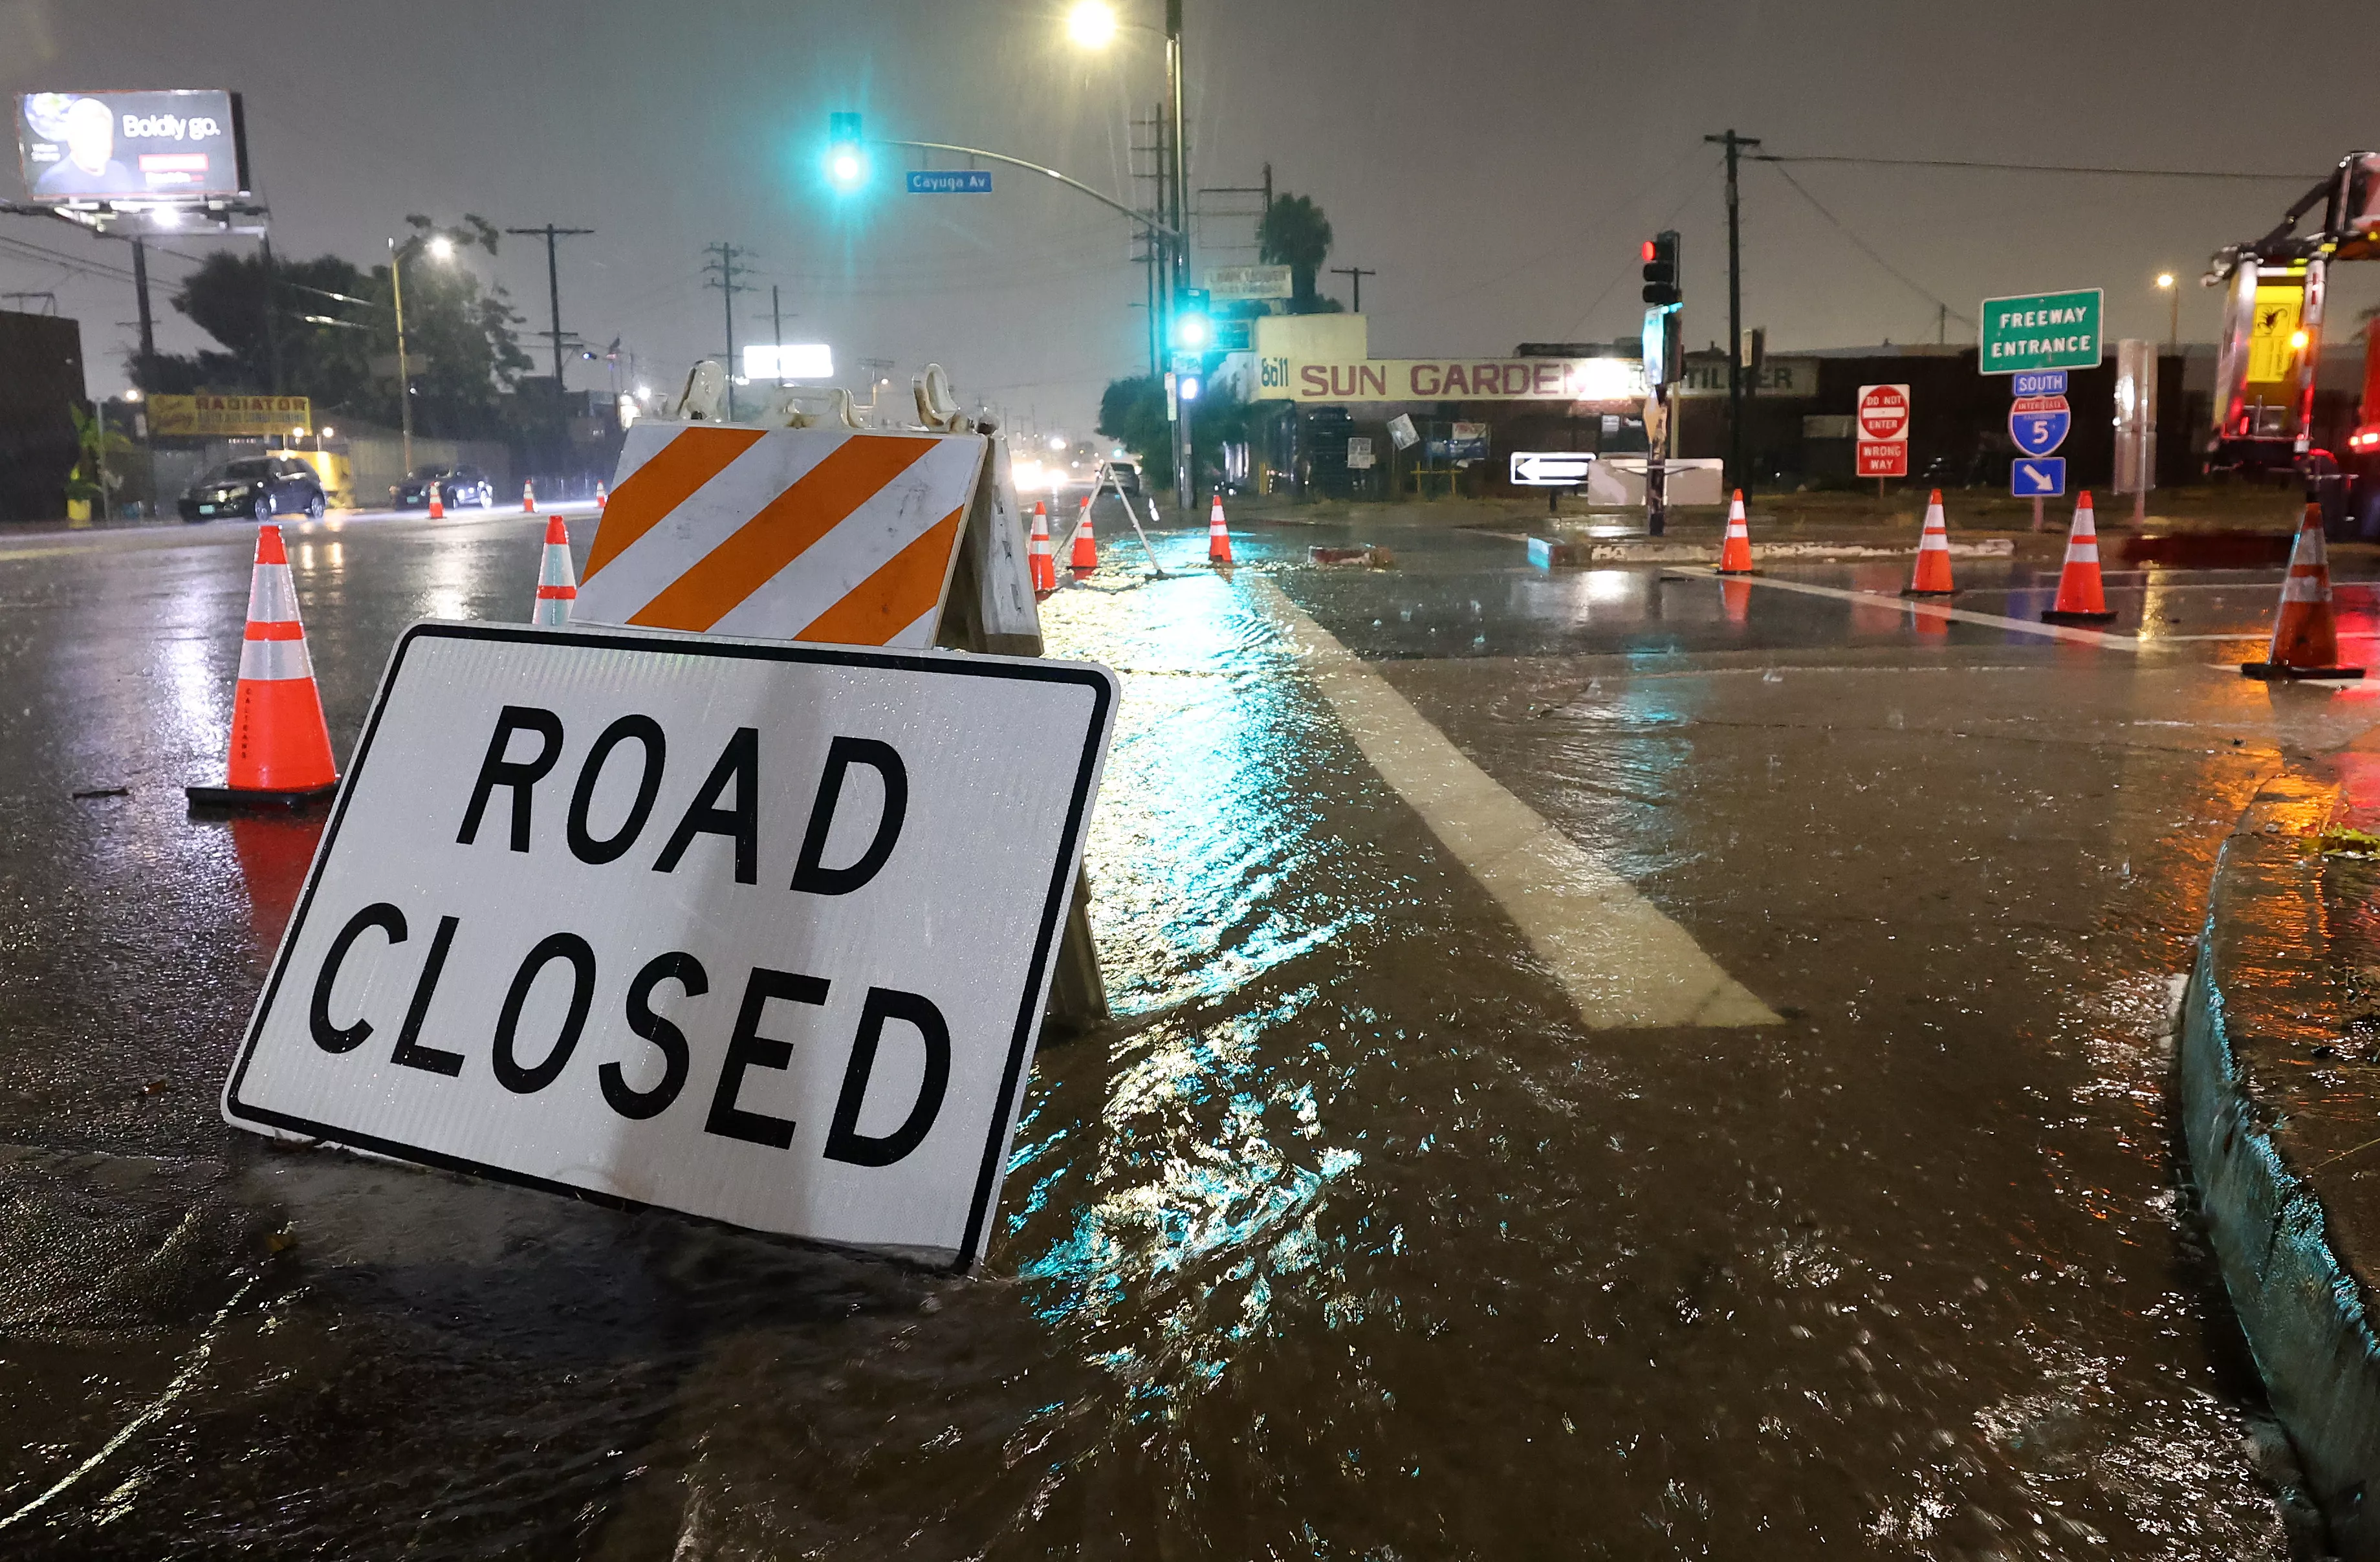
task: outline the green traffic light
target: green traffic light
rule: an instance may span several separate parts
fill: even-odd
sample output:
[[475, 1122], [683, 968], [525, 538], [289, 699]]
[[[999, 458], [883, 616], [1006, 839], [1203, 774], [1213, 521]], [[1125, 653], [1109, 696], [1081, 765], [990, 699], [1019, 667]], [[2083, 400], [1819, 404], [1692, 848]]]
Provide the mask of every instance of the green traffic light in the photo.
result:
[[862, 116], [856, 113], [835, 113], [830, 115], [830, 144], [825, 169], [831, 183], [844, 191], [856, 190], [866, 181], [868, 163], [863, 145]]

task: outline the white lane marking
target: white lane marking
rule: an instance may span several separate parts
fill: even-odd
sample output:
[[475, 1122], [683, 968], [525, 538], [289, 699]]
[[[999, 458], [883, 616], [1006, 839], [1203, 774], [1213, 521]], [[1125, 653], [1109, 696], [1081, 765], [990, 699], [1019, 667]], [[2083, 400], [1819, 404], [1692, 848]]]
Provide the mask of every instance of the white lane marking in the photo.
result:
[[1728, 975], [1682, 928], [1637, 893], [1626, 879], [1576, 844], [1477, 767], [1386, 681], [1287, 599], [1270, 580], [1256, 577], [1249, 593], [1293, 648], [1367, 761], [1507, 912], [1563, 987], [1589, 1028], [1779, 1023], [1780, 1017]]
[[[2143, 648], [2137, 636], [1978, 612], [1917, 599], [1823, 586], [1761, 575], [1725, 577], [1755, 585], [1843, 600], [1907, 609], [1914, 613], [2136, 652]], [[1663, 573], [1706, 578], [1720, 578], [1714, 570], [1684, 565], [1663, 565]]]

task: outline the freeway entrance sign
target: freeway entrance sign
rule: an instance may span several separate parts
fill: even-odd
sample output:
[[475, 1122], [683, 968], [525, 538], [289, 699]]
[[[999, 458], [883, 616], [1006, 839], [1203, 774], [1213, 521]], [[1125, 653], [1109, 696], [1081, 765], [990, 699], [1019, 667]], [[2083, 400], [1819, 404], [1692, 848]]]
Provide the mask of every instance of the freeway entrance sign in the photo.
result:
[[2010, 479], [2012, 495], [2016, 497], [2044, 498], [2062, 496], [2065, 490], [2066, 461], [2060, 457], [2020, 458], [2012, 464]]
[[760, 1230], [971, 1265], [988, 1240], [1118, 696], [1113, 674], [1087, 663], [594, 629], [424, 622], [400, 637], [221, 1103], [226, 1121], [267, 1135], [321, 1142], [622, 1205], [666, 1208]]
[[907, 193], [990, 193], [992, 189], [992, 171], [988, 169], [967, 170], [910, 170], [906, 176]]
[[2012, 373], [2024, 370], [2095, 368], [2102, 361], [2102, 289], [2086, 289], [2058, 293], [1985, 299], [1982, 308], [1980, 371], [1986, 374]]
[[1537, 486], [1555, 487], [1574, 486], [1587, 482], [1588, 470], [1597, 457], [1591, 453], [1561, 452], [1515, 452], [1510, 455], [1510, 481], [1516, 486]]

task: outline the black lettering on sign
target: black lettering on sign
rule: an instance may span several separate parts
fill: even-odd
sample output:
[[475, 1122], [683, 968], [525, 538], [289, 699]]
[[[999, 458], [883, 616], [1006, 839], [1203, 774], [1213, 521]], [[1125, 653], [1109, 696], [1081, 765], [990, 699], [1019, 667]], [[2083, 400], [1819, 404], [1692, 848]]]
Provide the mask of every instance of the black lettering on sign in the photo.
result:
[[[591, 1005], [596, 976], [596, 958], [585, 938], [560, 931], [540, 941], [524, 959], [509, 987], [496, 1023], [491, 1062], [499, 1083], [515, 1094], [534, 1094], [551, 1084], [565, 1067], [579, 1039]], [[516, 1033], [521, 1011], [543, 967], [559, 958], [569, 961], [574, 974], [570, 1004], [557, 1038], [544, 1060], [533, 1068], [523, 1068], [515, 1055]]]
[[[458, 844], [473, 843], [493, 789], [500, 785], [512, 789], [509, 849], [522, 854], [529, 850], [532, 786], [552, 769], [562, 751], [564, 733], [561, 720], [553, 712], [537, 708], [506, 706], [502, 708], [483, 760], [457, 838]], [[540, 734], [543, 744], [533, 758], [516, 761], [504, 757], [512, 734], [522, 730]]]
[[[869, 988], [824, 1150], [824, 1157], [868, 1168], [892, 1165], [917, 1149], [933, 1124], [945, 1093], [951, 1068], [951, 1044], [947, 1026], [935, 1005], [922, 996], [883, 988]], [[873, 1136], [859, 1134], [857, 1126], [886, 1020], [901, 1020], [917, 1029], [925, 1046], [925, 1068], [917, 1097], [903, 1123], [888, 1135]]]
[[[599, 736], [584, 761], [567, 817], [567, 839], [571, 852], [582, 862], [596, 866], [616, 860], [629, 850], [649, 818], [662, 780], [666, 745], [663, 730], [650, 717], [633, 713], [613, 722]], [[632, 738], [641, 744], [645, 764], [635, 800], [620, 828], [609, 839], [596, 839], [589, 829], [588, 814], [604, 765], [615, 746]]]
[[419, 1036], [459, 923], [458, 917], [449, 915], [441, 917], [391, 1057], [394, 1063], [453, 1077], [460, 1073], [464, 1060], [461, 1055], [419, 1044]]
[[[654, 872], [674, 872], [697, 834], [710, 833], [729, 836], [735, 840], [735, 879], [747, 885], [757, 882], [758, 834], [758, 729], [747, 727], [737, 729], [655, 863]], [[737, 797], [733, 808], [718, 806], [721, 795], [732, 782]]]
[[354, 942], [367, 928], [379, 927], [385, 932], [392, 946], [406, 941], [409, 931], [401, 911], [391, 903], [378, 902], [364, 907], [350, 919], [332, 941], [314, 988], [310, 1008], [310, 1023], [313, 1040], [323, 1051], [336, 1055], [347, 1052], [361, 1045], [372, 1034], [373, 1026], [360, 1016], [352, 1025], [337, 1026], [329, 1015], [329, 1004], [335, 979]]
[[759, 1035], [758, 1029], [766, 1005], [771, 999], [823, 1006], [831, 985], [826, 979], [756, 967], [750, 975], [705, 1126], [710, 1133], [781, 1149], [789, 1147], [796, 1124], [793, 1121], [739, 1109], [736, 1101], [745, 1072], [751, 1066], [783, 1071], [793, 1059], [791, 1044]]
[[[848, 894], [861, 888], [880, 870], [891, 854], [905, 817], [908, 789], [905, 766], [896, 751], [881, 741], [838, 735], [832, 740], [790, 890], [827, 895]], [[847, 769], [856, 762], [877, 769], [884, 788], [884, 801], [874, 836], [859, 858], [847, 867], [827, 868], [820, 864]]]
[[616, 1113], [633, 1120], [645, 1120], [665, 1110], [678, 1096], [686, 1083], [689, 1065], [689, 1046], [682, 1029], [650, 1008], [652, 989], [664, 980], [675, 980], [689, 997], [700, 997], [709, 990], [707, 973], [692, 954], [673, 951], [647, 963], [630, 984], [626, 998], [626, 1012], [631, 1031], [653, 1044], [664, 1058], [664, 1077], [651, 1091], [638, 1092], [627, 1085], [620, 1062], [607, 1060], [598, 1072], [603, 1097]]

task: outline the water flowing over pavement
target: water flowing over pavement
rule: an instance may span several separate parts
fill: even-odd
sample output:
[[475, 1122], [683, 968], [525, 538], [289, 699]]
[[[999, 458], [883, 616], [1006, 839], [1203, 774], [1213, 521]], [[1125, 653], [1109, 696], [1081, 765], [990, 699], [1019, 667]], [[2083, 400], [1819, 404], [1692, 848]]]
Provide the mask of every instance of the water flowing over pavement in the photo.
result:
[[[219, 1123], [214, 1099], [319, 826], [187, 820], [178, 786], [220, 764], [248, 565], [244, 532], [143, 532], [1, 547], [1, 1022], [12, 1079], [0, 1152], [7, 1252], [0, 1550], [31, 1556], [323, 1555], [418, 1557], [1817, 1556], [2280, 1557], [2289, 1547], [2267, 1472], [2287, 1471], [2189, 1216], [2168, 1131], [2169, 1016], [2217, 843], [2279, 751], [2337, 747], [2374, 722], [2370, 696], [2251, 684], [2216, 666], [2230, 647], [2168, 636], [2253, 631], [2277, 572], [2168, 572], [2111, 582], [2136, 648], [2082, 646], [1900, 608], [1901, 564], [1780, 569], [1837, 597], [1645, 569], [1532, 573], [1509, 540], [1416, 532], [1390, 571], [1306, 569], [1307, 529], [1246, 533], [1231, 576], [1198, 568], [1203, 531], [1162, 535], [1163, 579], [1128, 551], [1045, 608], [1052, 651], [1115, 666], [1127, 690], [1088, 862], [1116, 1029], [1042, 1050], [986, 1273], [968, 1280], [247, 1138]], [[1551, 936], [1500, 890], [1476, 824], [1430, 812], [1298, 636], [1301, 619], [1344, 649], [1491, 786], [1544, 825], [1583, 885], [1607, 874], [1679, 941], [1777, 1018], [1594, 1027]], [[395, 631], [419, 614], [525, 619], [536, 575], [537, 522], [290, 527], [290, 557], [336, 744], [345, 752]], [[1962, 610], [2023, 619], [2047, 604], [2039, 571], [1962, 567]], [[2350, 630], [2373, 628], [2370, 593], [2347, 589]]]

